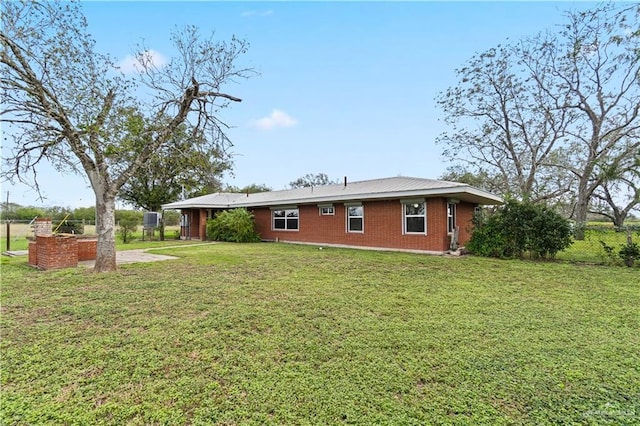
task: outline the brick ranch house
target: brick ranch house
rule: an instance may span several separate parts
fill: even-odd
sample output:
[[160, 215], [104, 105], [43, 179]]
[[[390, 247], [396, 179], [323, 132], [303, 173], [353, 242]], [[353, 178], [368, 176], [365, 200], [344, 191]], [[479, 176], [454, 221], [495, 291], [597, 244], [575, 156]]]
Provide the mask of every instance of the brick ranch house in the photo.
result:
[[394, 177], [356, 182], [345, 182], [341, 184], [248, 194], [240, 193], [216, 193], [163, 205], [163, 209], [181, 209], [181, 239], [206, 239], [206, 220], [214, 217], [216, 213], [223, 210], [244, 207], [253, 213], [257, 230], [263, 240], [326, 245], [413, 251], [441, 254], [466, 243], [470, 237], [474, 212], [481, 205], [491, 205], [502, 204], [503, 200], [498, 196], [462, 183], [407, 177]]

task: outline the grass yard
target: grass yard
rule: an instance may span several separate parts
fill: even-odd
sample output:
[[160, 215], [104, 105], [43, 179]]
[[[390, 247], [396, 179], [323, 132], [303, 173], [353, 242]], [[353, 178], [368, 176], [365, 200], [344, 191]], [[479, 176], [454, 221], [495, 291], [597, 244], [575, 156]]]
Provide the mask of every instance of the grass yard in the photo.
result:
[[445, 424], [585, 424], [640, 425], [640, 273], [629, 268], [497, 260], [469, 257], [453, 258], [265, 243], [245, 245], [224, 244], [167, 249], [161, 253], [179, 256], [179, 260], [123, 266], [116, 273], [93, 275], [82, 268], [42, 272], [27, 267], [25, 258], [2, 258], [2, 351], [0, 424], [108, 424], [112, 425], [185, 424], [397, 424], [404, 425]]

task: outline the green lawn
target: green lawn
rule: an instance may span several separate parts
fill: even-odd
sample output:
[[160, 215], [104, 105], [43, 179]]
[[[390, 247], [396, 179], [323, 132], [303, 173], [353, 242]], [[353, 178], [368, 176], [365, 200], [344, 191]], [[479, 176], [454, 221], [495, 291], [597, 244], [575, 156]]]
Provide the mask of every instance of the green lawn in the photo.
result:
[[116, 273], [94, 275], [84, 269], [41, 272], [27, 267], [25, 258], [2, 258], [2, 351], [0, 424], [195, 424], [401, 424], [510, 424], [640, 424], [640, 272], [630, 268], [494, 260], [470, 257], [454, 258], [263, 243], [246, 245], [224, 244], [167, 249], [161, 253], [179, 256], [179, 260], [123, 266]]

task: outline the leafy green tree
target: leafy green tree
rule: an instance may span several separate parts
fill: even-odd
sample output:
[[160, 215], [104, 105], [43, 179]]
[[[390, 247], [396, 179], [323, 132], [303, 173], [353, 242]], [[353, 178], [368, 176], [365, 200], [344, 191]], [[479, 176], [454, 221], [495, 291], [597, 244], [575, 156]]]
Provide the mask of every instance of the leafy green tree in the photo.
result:
[[92, 222], [95, 221], [95, 207], [82, 207], [80, 208], [75, 208], [73, 211], [72, 218], [75, 220], [84, 220]]
[[37, 217], [45, 217], [47, 214], [45, 209], [37, 207], [27, 206], [22, 206], [14, 203], [10, 203], [8, 208], [3, 204], [2, 220], [31, 220]]
[[[213, 186], [220, 187], [219, 180], [223, 173], [231, 168], [231, 164], [226, 154], [220, 151], [219, 147], [205, 141], [196, 141], [195, 137], [204, 138], [204, 135], [194, 136], [193, 131], [184, 123], [178, 127], [166, 144], [156, 151], [149, 159], [120, 189], [119, 198], [138, 208], [148, 211], [161, 212], [161, 205], [175, 201], [181, 197], [191, 197], [210, 192]], [[146, 131], [147, 124], [135, 127], [140, 131], [136, 136], [143, 142], [137, 148], [145, 147], [150, 141], [150, 133]], [[132, 114], [131, 120], [143, 122], [144, 118], [139, 114]], [[164, 241], [164, 220], [160, 227], [160, 238]]]
[[[160, 211], [162, 205], [179, 199], [182, 194], [188, 197], [195, 196], [205, 188], [210, 190], [211, 182], [218, 182], [223, 173], [231, 168], [231, 164], [227, 156], [214, 145], [205, 141], [195, 141], [192, 130], [184, 123], [177, 128], [166, 144], [156, 151], [149, 159], [120, 189], [119, 198], [138, 208], [150, 211]], [[138, 136], [144, 141], [143, 145], [150, 142], [150, 134], [142, 127]]]
[[181, 216], [179, 212], [171, 210], [168, 210], [163, 212], [163, 220], [165, 225], [170, 226], [175, 226], [179, 225]]
[[[194, 26], [174, 31], [172, 38], [178, 54], [164, 66], [157, 66], [148, 48], [143, 45], [137, 47], [137, 73], [126, 75], [121, 72], [113, 59], [96, 51], [95, 42], [88, 33], [80, 2], [62, 2], [3, 1], [0, 5], [2, 24], [0, 35], [3, 49], [0, 55], [0, 90], [2, 94], [3, 111], [0, 121], [5, 124], [5, 131], [13, 140], [12, 154], [6, 157], [6, 177], [37, 183], [36, 170], [42, 161], [49, 162], [59, 170], [82, 173], [88, 178], [96, 198], [98, 239], [95, 272], [116, 270], [115, 237], [115, 200], [122, 186], [148, 162], [154, 153], [170, 144], [174, 134], [186, 122], [193, 123], [194, 142], [212, 144], [222, 152], [230, 143], [224, 132], [225, 126], [218, 116], [220, 109], [241, 100], [220, 90], [228, 83], [249, 75], [251, 70], [238, 66], [238, 60], [247, 50], [247, 43], [234, 37], [228, 42], [216, 42], [210, 38], [203, 38]], [[145, 115], [137, 121], [129, 119], [134, 111]], [[202, 152], [209, 152], [211, 147], [203, 147]]]
[[228, 192], [241, 193], [257, 193], [273, 191], [271, 190], [273, 189], [263, 184], [257, 184], [253, 183], [244, 187], [240, 187], [229, 185], [225, 187], [224, 191]]
[[137, 226], [142, 223], [142, 218], [140, 212], [132, 211], [120, 210], [117, 215], [118, 216], [117, 221], [119, 228], [119, 232], [122, 239], [123, 243], [129, 242], [133, 233], [137, 230]]
[[289, 183], [289, 185], [292, 189], [306, 187], [311, 187], [327, 185], [335, 184], [340, 183], [339, 179], [332, 180], [324, 173], [319, 173], [317, 174], [307, 174]]
[[225, 210], [218, 213], [215, 218], [208, 220], [206, 226], [207, 237], [215, 241], [238, 242], [244, 243], [247, 242], [260, 242], [260, 237], [255, 229], [255, 224], [253, 216], [246, 208], [238, 208], [237, 209]]

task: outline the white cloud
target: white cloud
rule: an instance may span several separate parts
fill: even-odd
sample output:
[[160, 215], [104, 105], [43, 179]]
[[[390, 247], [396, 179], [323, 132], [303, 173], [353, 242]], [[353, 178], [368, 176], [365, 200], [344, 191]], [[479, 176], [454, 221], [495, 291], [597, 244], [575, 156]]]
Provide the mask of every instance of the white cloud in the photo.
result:
[[168, 61], [166, 57], [159, 52], [152, 49], [134, 55], [127, 55], [123, 60], [118, 63], [120, 70], [126, 74], [138, 72], [141, 72], [143, 68], [142, 64], [143, 64], [157, 68], [161, 68], [165, 66]]
[[259, 119], [254, 122], [253, 125], [255, 127], [262, 130], [270, 130], [274, 128], [283, 127], [291, 127], [297, 125], [297, 120], [296, 120], [285, 112], [277, 109], [274, 109], [271, 114], [265, 117]]
[[241, 15], [242, 17], [261, 16], [269, 16], [274, 14], [273, 10], [266, 10], [262, 11], [258, 10], [250, 10], [248, 11], [242, 12]]

